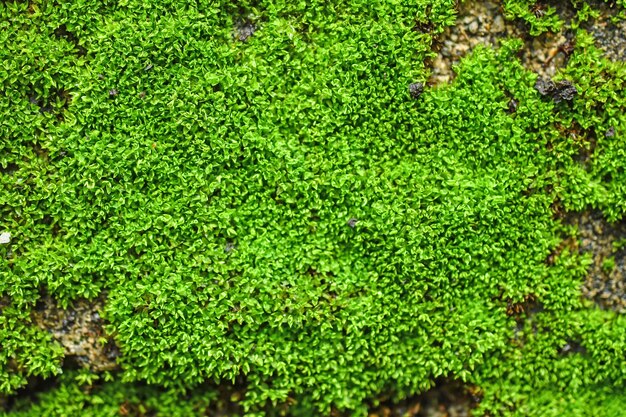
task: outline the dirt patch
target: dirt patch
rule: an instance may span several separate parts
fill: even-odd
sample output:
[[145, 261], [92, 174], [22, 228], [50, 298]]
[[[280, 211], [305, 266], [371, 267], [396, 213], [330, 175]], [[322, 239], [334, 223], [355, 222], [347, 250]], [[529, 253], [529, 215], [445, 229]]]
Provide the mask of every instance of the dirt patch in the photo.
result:
[[103, 303], [101, 299], [93, 301], [79, 300], [74, 302], [72, 307], [68, 309], [61, 309], [51, 297], [45, 296], [40, 301], [32, 314], [34, 323], [39, 327], [49, 332], [55, 340], [63, 346], [65, 355], [64, 367], [78, 367], [87, 368], [97, 372], [118, 369], [116, 359], [119, 355], [119, 351], [111, 339], [107, 337], [103, 329], [104, 321], [101, 316]]
[[580, 253], [592, 253], [592, 263], [582, 289], [583, 296], [596, 302], [601, 308], [614, 310], [620, 313], [626, 313], [626, 222], [608, 223], [599, 212], [592, 212], [579, 214], [570, 214], [565, 218], [566, 223], [574, 225], [578, 228], [579, 249]]

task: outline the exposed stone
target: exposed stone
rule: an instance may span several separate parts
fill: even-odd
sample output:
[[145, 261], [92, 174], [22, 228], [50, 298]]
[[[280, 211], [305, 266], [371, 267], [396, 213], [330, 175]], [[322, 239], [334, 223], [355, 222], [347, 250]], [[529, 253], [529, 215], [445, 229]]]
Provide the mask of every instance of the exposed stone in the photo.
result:
[[607, 222], [599, 212], [570, 214], [565, 221], [578, 227], [578, 239], [577, 246], [580, 253], [592, 253], [592, 263], [582, 288], [582, 292], [585, 297], [594, 301], [601, 307], [605, 309], [611, 309], [621, 313], [626, 313], [626, 224], [624, 220], [612, 224]]
[[502, 15], [496, 15], [494, 18], [492, 23], [490, 27], [490, 30], [495, 33], [499, 33], [504, 31], [505, 29], [505, 24], [504, 19]]
[[424, 84], [420, 82], [416, 82], [418, 83], [413, 83], [409, 85], [409, 91], [412, 98], [417, 99], [423, 92], [424, 88]]
[[[559, 33], [546, 32], [535, 38], [529, 34], [527, 25], [519, 20], [507, 20], [500, 4], [490, 0], [477, 2], [460, 2], [457, 23], [447, 28], [435, 40], [433, 49], [439, 53], [432, 61], [432, 72], [429, 82], [434, 85], [452, 81], [455, 76], [453, 67], [479, 44], [497, 48], [503, 39], [518, 38], [524, 40], [524, 46], [519, 54], [522, 64], [541, 78], [552, 78], [557, 74], [558, 70], [565, 67], [570, 55], [574, 49], [574, 33], [568, 30], [569, 24], [576, 15], [576, 11], [569, 2], [562, 3], [557, 10], [560, 17], [565, 23]], [[611, 59], [626, 60], [626, 21], [610, 22], [612, 9], [602, 2], [594, 2], [592, 8], [601, 10], [601, 17], [596, 20], [588, 22], [584, 26], [593, 34], [599, 44]], [[574, 89], [564, 90], [565, 95], [556, 100], [570, 100]]]
[[256, 25], [250, 20], [241, 20], [236, 24], [235, 29], [235, 34], [236, 38], [240, 41], [245, 42], [252, 36], [253, 36], [257, 29]]
[[605, 136], [608, 137], [614, 137], [615, 135], [615, 129], [614, 127], [610, 127], [605, 133]]
[[104, 323], [101, 314], [103, 300], [97, 300], [92, 301], [82, 300], [74, 301], [72, 308], [61, 309], [51, 297], [47, 296], [41, 299], [32, 315], [35, 323], [41, 328], [49, 332], [52, 336], [64, 349], [66, 359], [77, 364], [82, 367], [98, 372], [118, 369], [116, 359], [119, 355], [119, 351], [113, 342], [106, 334], [103, 327]]
[[479, 24], [477, 20], [473, 20], [468, 26], [468, 32], [474, 35], [478, 33], [479, 28]]
[[535, 88], [541, 95], [550, 97], [556, 103], [563, 101], [570, 101], [574, 99], [578, 92], [575, 86], [570, 81], [566, 80], [555, 82], [549, 79], [543, 79], [541, 78], [536, 81]]
[[614, 2], [606, 2], [597, 0], [593, 2], [592, 8], [600, 11], [598, 18], [584, 23], [582, 27], [591, 33], [596, 41], [596, 45], [602, 50], [608, 58], [614, 61], [626, 61], [626, 20], [622, 18], [613, 19], [618, 13], [620, 9]]

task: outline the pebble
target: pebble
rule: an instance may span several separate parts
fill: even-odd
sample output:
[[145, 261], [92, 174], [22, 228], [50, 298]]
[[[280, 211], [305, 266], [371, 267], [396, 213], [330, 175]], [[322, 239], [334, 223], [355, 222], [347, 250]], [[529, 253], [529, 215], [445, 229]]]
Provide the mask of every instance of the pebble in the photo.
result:
[[10, 243], [11, 239], [11, 234], [8, 232], [4, 232], [0, 233], [0, 244], [6, 244]]
[[239, 41], [245, 42], [256, 32], [257, 28], [251, 21], [242, 21], [237, 24], [236, 28], [236, 35]]
[[614, 127], [610, 127], [605, 133], [606, 138], [607, 137], [611, 137], [615, 136], [615, 131]]
[[505, 30], [505, 26], [503, 17], [501, 15], [497, 15], [493, 21], [491, 28], [492, 31], [498, 33], [502, 32]]
[[[416, 99], [423, 93], [424, 89], [424, 84], [420, 82], [416, 82], [418, 83], [413, 83], [409, 85], [409, 91], [412, 98]], [[348, 223], [350, 224], [350, 222], [354, 219], [350, 219]], [[356, 219], [355, 221], [354, 225], [355, 223], [356, 225]], [[353, 226], [351, 225], [351, 227], [355, 227]]]
[[460, 44], [456, 46], [455, 52], [457, 56], [466, 54], [470, 49], [470, 45], [466, 44]]
[[479, 29], [479, 25], [478, 21], [475, 20], [471, 22], [468, 27], [468, 31], [472, 34], [477, 34]]

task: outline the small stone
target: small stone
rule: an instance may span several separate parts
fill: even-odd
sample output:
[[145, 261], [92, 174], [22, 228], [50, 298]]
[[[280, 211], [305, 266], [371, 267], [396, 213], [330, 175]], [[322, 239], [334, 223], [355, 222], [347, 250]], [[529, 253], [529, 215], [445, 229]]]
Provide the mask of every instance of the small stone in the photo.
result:
[[413, 99], [417, 99], [423, 92], [424, 88], [424, 84], [420, 82], [416, 82], [418, 83], [413, 83], [409, 85], [409, 90], [410, 94]]
[[571, 81], [565, 80], [559, 81], [556, 83], [549, 79], [538, 79], [535, 85], [535, 89], [543, 96], [550, 96], [556, 104], [562, 101], [570, 101], [574, 99], [578, 92], [576, 88]]
[[110, 89], [112, 90], [109, 90], [109, 98], [113, 98], [117, 96], [118, 94], [118, 90], [114, 89]]
[[504, 31], [505, 30], [505, 26], [503, 17], [501, 15], [497, 15], [494, 20], [491, 27], [492, 32], [499, 33]]
[[478, 21], [474, 20], [468, 25], [468, 31], [472, 34], [477, 34], [479, 29], [479, 25]]
[[444, 47], [451, 50], [454, 49], [457, 44], [457, 42], [453, 40], [445, 40], [444, 43]]
[[536, 83], [535, 84], [535, 88], [539, 93], [540, 94], [544, 96], [552, 94], [555, 88], [555, 85], [553, 81], [548, 79], [537, 79]]
[[614, 137], [615, 135], [615, 129], [614, 127], [610, 127], [605, 133], [605, 136], [608, 137]]
[[8, 232], [4, 232], [0, 233], [0, 244], [6, 244], [10, 243], [11, 239], [11, 234]]
[[576, 88], [572, 83], [572, 82], [567, 80], [563, 80], [556, 83], [556, 92], [553, 96], [553, 100], [557, 103], [561, 101], [571, 101], [574, 99], [578, 92]]
[[354, 218], [350, 218], [347, 223], [351, 228], [354, 228], [358, 222], [358, 220]]
[[239, 41], [246, 42], [255, 32], [258, 28], [250, 21], [240, 21], [236, 26], [236, 36]]
[[455, 55], [458, 56], [463, 56], [470, 51], [470, 47], [468, 44], [462, 43], [460, 43], [456, 45], [455, 51]]

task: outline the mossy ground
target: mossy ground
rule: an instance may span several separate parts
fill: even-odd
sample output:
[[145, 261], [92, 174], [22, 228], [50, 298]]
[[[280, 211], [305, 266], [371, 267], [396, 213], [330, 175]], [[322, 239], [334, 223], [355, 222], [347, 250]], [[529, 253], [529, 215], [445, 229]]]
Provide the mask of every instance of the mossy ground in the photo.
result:
[[[365, 415], [385, 401], [399, 401], [425, 392], [440, 378], [457, 381], [479, 398], [473, 415], [535, 416], [618, 416], [626, 404], [626, 318], [618, 311], [584, 298], [582, 289], [593, 256], [571, 244], [578, 236], [566, 213], [599, 210], [608, 222], [622, 222], [626, 213], [626, 66], [605, 57], [583, 25], [595, 9], [579, 1], [572, 4], [578, 15], [563, 24], [554, 8], [541, 13], [526, 1], [504, 1], [505, 16], [526, 18], [530, 36], [566, 27], [575, 39], [554, 79], [571, 81], [577, 97], [557, 103], [535, 90], [537, 75], [521, 64], [522, 40], [504, 40], [495, 48], [478, 46], [455, 67], [454, 81], [427, 87], [417, 99], [409, 93], [409, 84], [429, 80], [437, 36], [456, 21], [454, 1], [358, 1], [118, 2], [81, 0], [74, 2], [0, 2], [0, 191], [0, 232], [10, 233], [10, 242], [0, 244], [0, 383], [6, 416], [204, 415], [216, 408], [247, 415]], [[103, 305], [97, 319], [78, 318], [78, 323], [106, 323], [86, 336], [114, 349], [117, 366], [104, 369], [89, 364], [90, 355], [64, 345], [68, 329], [42, 330], [38, 307], [49, 298], [62, 307], [95, 314], [88, 301]]]

